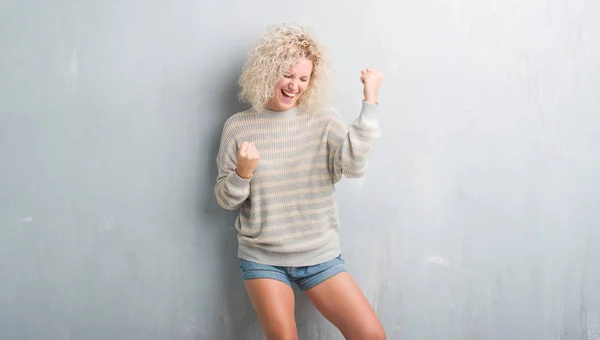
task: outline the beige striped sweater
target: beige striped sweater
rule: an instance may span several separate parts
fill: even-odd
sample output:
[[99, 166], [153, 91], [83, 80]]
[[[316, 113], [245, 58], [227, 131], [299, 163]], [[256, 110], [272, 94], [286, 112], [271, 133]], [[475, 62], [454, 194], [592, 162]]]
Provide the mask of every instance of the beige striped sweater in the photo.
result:
[[[362, 111], [356, 120], [348, 126], [337, 111], [330, 109], [311, 114], [300, 113], [297, 108], [284, 112], [265, 111], [260, 113], [249, 111], [237, 113], [228, 119], [224, 125], [217, 160], [218, 172], [215, 193], [218, 204], [228, 210], [240, 209], [235, 224], [238, 240], [238, 257], [259, 263], [280, 266], [305, 266], [314, 265], [334, 258], [341, 253], [339, 238], [340, 227], [334, 193], [334, 184], [344, 176], [354, 178], [362, 176], [367, 164], [367, 156], [374, 142], [381, 134], [377, 118], [378, 105], [362, 101]], [[237, 150], [242, 141], [255, 142], [260, 155], [260, 162], [251, 179], [243, 179], [235, 172]]]

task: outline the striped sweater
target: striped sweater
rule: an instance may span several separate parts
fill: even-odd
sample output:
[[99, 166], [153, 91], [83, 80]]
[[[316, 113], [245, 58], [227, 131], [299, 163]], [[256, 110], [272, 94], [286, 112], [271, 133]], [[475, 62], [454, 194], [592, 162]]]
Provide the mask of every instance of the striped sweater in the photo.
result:
[[[344, 176], [354, 178], [362, 176], [367, 164], [367, 156], [374, 142], [381, 134], [377, 118], [378, 106], [364, 101], [359, 116], [349, 127], [335, 110], [329, 109], [310, 114], [301, 113], [297, 108], [284, 112], [265, 111], [260, 113], [249, 111], [234, 114], [224, 124], [217, 160], [218, 171], [215, 193], [218, 204], [224, 209], [233, 210], [240, 209], [235, 222], [238, 240], [238, 258], [269, 265], [284, 266], [306, 266], [318, 264], [336, 257], [341, 253], [339, 238], [340, 227], [334, 193], [334, 184]], [[260, 162], [250, 179], [243, 179], [235, 172], [238, 146], [245, 141], [255, 143], [260, 155]]]

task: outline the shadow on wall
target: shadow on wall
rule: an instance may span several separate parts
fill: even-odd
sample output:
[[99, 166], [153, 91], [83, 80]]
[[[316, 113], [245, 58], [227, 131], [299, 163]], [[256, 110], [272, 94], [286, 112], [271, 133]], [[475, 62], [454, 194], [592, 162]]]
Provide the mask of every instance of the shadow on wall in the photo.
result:
[[[215, 316], [211, 322], [207, 338], [222, 339], [259, 339], [264, 336], [251, 304], [247, 296], [239, 271], [239, 263], [237, 259], [237, 244], [236, 233], [233, 225], [237, 211], [226, 211], [217, 204], [213, 191], [217, 173], [216, 158], [219, 147], [223, 124], [233, 114], [248, 108], [238, 100], [238, 90], [237, 83], [243, 60], [243, 53], [240, 51], [238, 60], [234, 63], [222, 62], [222, 67], [215, 73], [220, 74], [221, 84], [215, 92], [215, 106], [219, 111], [217, 124], [207, 124], [202, 120], [203, 126], [200, 127], [204, 134], [203, 140], [207, 143], [200, 148], [203, 157], [206, 161], [201, 164], [205, 178], [201, 178], [201, 198], [204, 202], [202, 214], [203, 228], [216, 230], [210, 230], [203, 234], [215, 236], [214, 241], [216, 246], [218, 258], [207, 260], [218, 262], [218, 272], [205, 274], [217, 277], [207, 282], [217, 283], [214, 288], [214, 299], [217, 309], [209, 312]], [[207, 112], [198, 112], [203, 116]]]

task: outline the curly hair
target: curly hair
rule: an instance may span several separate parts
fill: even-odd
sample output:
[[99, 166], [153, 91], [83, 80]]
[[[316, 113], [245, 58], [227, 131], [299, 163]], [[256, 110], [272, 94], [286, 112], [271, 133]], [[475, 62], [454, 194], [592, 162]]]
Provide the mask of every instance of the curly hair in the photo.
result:
[[240, 90], [239, 96], [242, 101], [249, 103], [254, 111], [259, 112], [263, 110], [274, 95], [274, 86], [294, 62], [303, 58], [313, 61], [313, 69], [309, 83], [303, 95], [299, 98], [298, 105], [303, 112], [311, 113], [322, 108], [328, 95], [330, 76], [330, 66], [327, 61], [324, 49], [319, 43], [310, 36], [306, 28], [291, 24], [281, 24], [268, 27], [267, 32], [248, 53], [238, 83]]

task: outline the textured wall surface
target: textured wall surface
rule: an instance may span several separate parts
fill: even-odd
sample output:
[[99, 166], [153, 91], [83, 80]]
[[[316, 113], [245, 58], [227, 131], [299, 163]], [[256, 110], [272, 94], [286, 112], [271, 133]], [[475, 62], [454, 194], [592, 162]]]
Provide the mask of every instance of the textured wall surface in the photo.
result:
[[[600, 3], [596, 0], [493, 0], [355, 1], [124, 1], [0, 1], [0, 339], [259, 339], [263, 336], [239, 278], [232, 214], [217, 207], [212, 191], [216, 175], [215, 158], [222, 125], [231, 114], [246, 107], [236, 100], [236, 81], [246, 51], [269, 24], [292, 20], [313, 27], [334, 58], [336, 94], [333, 103], [349, 122], [358, 115], [361, 98], [360, 69], [373, 64], [386, 73], [381, 95], [383, 136], [375, 148], [365, 178], [343, 181], [338, 188], [343, 248], [348, 267], [382, 318], [390, 339], [514, 340], [600, 339], [600, 22]], [[300, 339], [341, 339], [339, 334], [298, 292], [297, 317]]]

